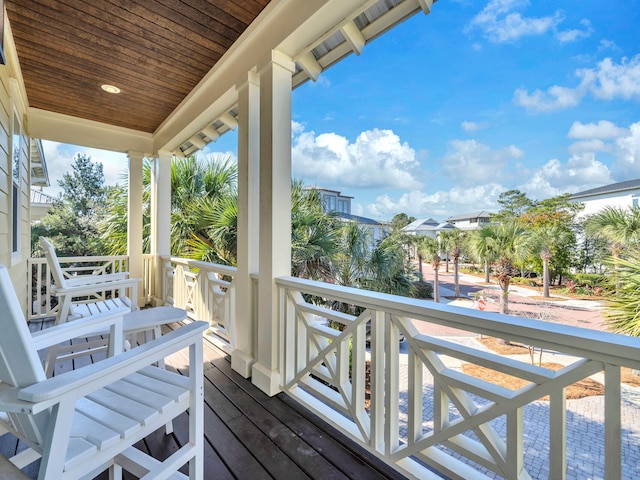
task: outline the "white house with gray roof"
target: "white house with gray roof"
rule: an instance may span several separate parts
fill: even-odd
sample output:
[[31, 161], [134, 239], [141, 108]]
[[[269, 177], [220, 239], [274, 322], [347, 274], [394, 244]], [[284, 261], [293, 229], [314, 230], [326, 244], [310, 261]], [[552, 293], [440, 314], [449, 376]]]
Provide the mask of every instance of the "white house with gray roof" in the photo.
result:
[[611, 184], [596, 188], [587, 190], [573, 194], [570, 198], [571, 201], [583, 203], [585, 208], [579, 213], [581, 217], [598, 213], [606, 207], [629, 208], [638, 207], [640, 199], [640, 179], [635, 179]]
[[491, 213], [483, 210], [481, 211], [476, 211], [468, 213], [452, 216], [447, 219], [447, 222], [453, 225], [460, 230], [476, 230], [482, 228], [490, 223]]
[[455, 226], [447, 222], [438, 222], [431, 218], [422, 218], [414, 221], [401, 229], [404, 233], [411, 235], [429, 236], [433, 238], [437, 238], [438, 233], [442, 231], [455, 229]]

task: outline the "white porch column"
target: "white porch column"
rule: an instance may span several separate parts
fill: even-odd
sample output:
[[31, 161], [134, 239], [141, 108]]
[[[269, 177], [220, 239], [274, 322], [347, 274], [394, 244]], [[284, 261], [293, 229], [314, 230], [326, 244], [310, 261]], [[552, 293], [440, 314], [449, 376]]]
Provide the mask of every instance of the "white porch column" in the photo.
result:
[[260, 71], [260, 198], [259, 271], [258, 300], [257, 362], [252, 367], [252, 382], [269, 395], [274, 395], [280, 391], [279, 355], [280, 351], [279, 302], [275, 278], [291, 274], [291, 100], [293, 60], [280, 52], [272, 51], [271, 61]]
[[[143, 239], [143, 221], [142, 212], [143, 194], [142, 169], [144, 154], [139, 152], [128, 151], [128, 156], [129, 160], [128, 211], [127, 253], [129, 257], [129, 263], [128, 268], [130, 276], [134, 278], [142, 278], [143, 272], [143, 261], [142, 257], [143, 251], [142, 245]], [[138, 286], [138, 299], [132, 299], [137, 301], [138, 306], [144, 306], [145, 302], [142, 285]]]
[[243, 83], [237, 87], [238, 91], [238, 176], [237, 263], [238, 273], [236, 279], [236, 346], [231, 355], [232, 368], [246, 378], [251, 377], [251, 369], [255, 359], [254, 349], [255, 323], [254, 311], [255, 307], [253, 282], [250, 275], [259, 272], [259, 200], [260, 105], [259, 79], [255, 72], [251, 71]]
[[165, 303], [163, 284], [163, 264], [160, 256], [170, 254], [171, 204], [171, 168], [172, 152], [159, 151], [154, 160], [151, 172], [151, 178], [150, 253], [154, 255], [153, 264], [153, 276], [154, 288], [152, 301], [155, 307]]

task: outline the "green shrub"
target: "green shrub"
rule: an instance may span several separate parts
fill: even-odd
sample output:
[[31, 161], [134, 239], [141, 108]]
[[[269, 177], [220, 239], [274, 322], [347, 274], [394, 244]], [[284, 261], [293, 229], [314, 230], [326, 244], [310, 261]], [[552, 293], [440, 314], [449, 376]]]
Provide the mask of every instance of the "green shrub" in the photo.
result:
[[575, 275], [575, 282], [580, 285], [592, 288], [596, 286], [603, 286], [607, 279], [606, 275], [599, 274], [595, 274], [579, 273]]
[[433, 286], [431, 283], [423, 281], [417, 281], [413, 283], [415, 288], [413, 295], [414, 298], [424, 299], [428, 298], [433, 299]]

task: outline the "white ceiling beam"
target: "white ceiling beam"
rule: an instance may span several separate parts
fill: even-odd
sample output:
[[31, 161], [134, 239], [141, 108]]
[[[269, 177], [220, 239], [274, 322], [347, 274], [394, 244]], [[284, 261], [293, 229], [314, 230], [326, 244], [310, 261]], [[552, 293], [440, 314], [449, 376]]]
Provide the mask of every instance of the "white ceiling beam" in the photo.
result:
[[193, 135], [188, 141], [198, 149], [203, 149], [208, 144], [197, 135]]
[[231, 129], [235, 131], [238, 126], [238, 123], [236, 118], [233, 117], [230, 113], [226, 112], [218, 117], [218, 121], [219, 119], [221, 121]]
[[427, 14], [431, 12], [431, 8], [434, 1], [435, 0], [417, 0], [424, 13]]
[[214, 142], [219, 138], [221, 134], [211, 126], [209, 126], [204, 128], [201, 132], [203, 134], [209, 138], [212, 142]]
[[316, 81], [322, 71], [322, 68], [310, 51], [300, 56], [297, 60], [296, 60], [298, 64], [307, 74], [313, 81]]
[[341, 30], [345, 38], [352, 48], [357, 55], [360, 55], [365, 45], [366, 41], [364, 37], [356, 25], [353, 21], [351, 21], [342, 26]]

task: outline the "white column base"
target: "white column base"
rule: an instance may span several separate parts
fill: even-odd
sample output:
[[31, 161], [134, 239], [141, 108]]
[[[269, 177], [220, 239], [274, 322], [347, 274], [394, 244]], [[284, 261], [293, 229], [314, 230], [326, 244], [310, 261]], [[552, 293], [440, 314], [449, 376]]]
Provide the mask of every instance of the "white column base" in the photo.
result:
[[252, 368], [255, 363], [255, 359], [251, 356], [240, 350], [237, 349], [232, 352], [231, 357], [231, 365], [233, 370], [241, 375], [245, 378], [251, 377], [252, 372]]
[[271, 396], [281, 392], [280, 383], [280, 376], [279, 372], [271, 370], [255, 362], [252, 367], [252, 383], [255, 385], [268, 395]]

